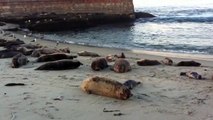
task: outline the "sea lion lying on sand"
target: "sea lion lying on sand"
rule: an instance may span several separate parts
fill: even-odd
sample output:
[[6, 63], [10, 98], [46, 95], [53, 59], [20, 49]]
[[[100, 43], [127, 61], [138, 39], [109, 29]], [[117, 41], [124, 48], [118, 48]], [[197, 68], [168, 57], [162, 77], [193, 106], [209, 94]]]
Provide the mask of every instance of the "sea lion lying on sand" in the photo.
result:
[[124, 73], [130, 71], [131, 71], [131, 67], [129, 62], [127, 60], [123, 59], [117, 59], [114, 64], [112, 68], [110, 69], [113, 70], [115, 72], [120, 73]]
[[15, 51], [20, 52], [25, 55], [31, 55], [33, 51], [34, 50], [30, 50], [24, 47], [14, 46], [12, 46], [9, 48], [6, 49], [10, 51]]
[[94, 60], [93, 60], [91, 64], [91, 68], [95, 71], [99, 71], [104, 69], [108, 67], [108, 66], [107, 62], [105, 58], [98, 58]]
[[35, 45], [31, 44], [21, 44], [20, 47], [24, 47], [28, 49], [38, 49], [44, 47], [38, 44]]
[[15, 40], [7, 41], [3, 43], [0, 44], [2, 47], [9, 48], [15, 45], [18, 45], [25, 44], [24, 41], [20, 40], [21, 39], [17, 39]]
[[77, 53], [79, 56], [84, 56], [95, 57], [99, 57], [101, 56], [97, 54], [97, 53], [85, 51], [82, 51]]
[[160, 65], [161, 63], [160, 62], [156, 60], [151, 60], [146, 59], [138, 61], [137, 60], [137, 64], [140, 66], [149, 66]]
[[43, 55], [39, 57], [36, 61], [37, 62], [46, 62], [59, 60], [66, 59], [70, 59], [77, 58], [77, 56], [68, 55], [61, 53], [55, 53], [53, 54]]
[[192, 79], [195, 79], [200, 80], [205, 79], [201, 76], [203, 75], [201, 75], [196, 72], [181, 72], [180, 75], [182, 76], [186, 76]]
[[127, 88], [131, 90], [132, 89], [138, 85], [142, 83], [140, 82], [138, 82], [134, 80], [128, 80], [124, 82], [123, 85], [127, 87]]
[[32, 52], [31, 56], [34, 57], [39, 57], [43, 54], [48, 54], [61, 53], [70, 53], [70, 52], [69, 48], [59, 49], [58, 51], [58, 49], [44, 48], [39, 48], [41, 49], [36, 49]]
[[88, 93], [89, 94], [94, 94], [104, 96], [110, 97], [118, 99], [125, 100], [131, 97], [132, 95], [130, 90], [125, 86], [119, 82], [117, 81], [112, 80], [108, 78], [100, 77], [96, 76], [87, 79], [82, 82], [81, 86], [80, 86], [83, 91]]
[[19, 54], [21, 54], [21, 52], [13, 51], [6, 50], [2, 50], [1, 52], [0, 50], [0, 58], [11, 58]]
[[163, 63], [161, 64], [167, 65], [171, 65], [169, 66], [173, 65], [173, 62], [170, 58], [166, 57], [165, 59], [161, 61]]
[[193, 61], [183, 61], [179, 62], [176, 66], [193, 66], [198, 67], [196, 66], [201, 66], [201, 63], [200, 63]]
[[122, 51], [121, 55], [110, 55], [106, 56], [106, 60], [109, 62], [113, 62], [117, 60], [115, 59], [122, 58], [126, 58], [124, 53]]
[[35, 69], [36, 70], [62, 70], [75, 69], [79, 67], [80, 65], [84, 65], [82, 63], [76, 60], [61, 60], [57, 61], [46, 63]]
[[27, 57], [26, 56], [22, 54], [17, 54], [19, 55], [14, 56], [12, 60], [12, 68], [18, 68], [22, 66], [22, 65], [26, 65], [29, 61]]

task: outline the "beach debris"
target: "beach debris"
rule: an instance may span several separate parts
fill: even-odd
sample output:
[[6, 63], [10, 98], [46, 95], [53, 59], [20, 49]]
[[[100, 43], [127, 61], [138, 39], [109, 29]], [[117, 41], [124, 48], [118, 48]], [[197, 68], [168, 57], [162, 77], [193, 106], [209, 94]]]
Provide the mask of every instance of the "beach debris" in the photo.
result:
[[140, 66], [151, 66], [160, 65], [161, 64], [158, 60], [154, 60], [144, 59], [145, 60], [141, 60], [137, 61], [137, 64]]
[[79, 56], [92, 57], [99, 57], [101, 56], [97, 54], [97, 53], [85, 51], [81, 51], [77, 53]]
[[12, 68], [18, 68], [22, 66], [27, 64], [29, 62], [28, 58], [24, 55], [23, 54], [19, 54], [15, 56], [12, 58]]
[[52, 100], [62, 101], [64, 98], [64, 96], [59, 96], [55, 98]]
[[91, 64], [91, 68], [95, 71], [99, 71], [104, 69], [108, 67], [108, 66], [107, 62], [105, 58], [98, 58], [94, 60], [93, 60]]
[[36, 61], [37, 62], [46, 62], [59, 60], [66, 59], [72, 59], [77, 58], [77, 56], [67, 55], [63, 53], [55, 53], [53, 54], [49, 54], [40, 56]]
[[81, 65], [83, 65], [80, 61], [76, 60], [57, 60], [59, 61], [55, 61], [47, 63], [46, 63], [35, 69], [36, 70], [65, 70], [72, 69], [76, 69]]
[[111, 55], [106, 56], [106, 60], [109, 62], [113, 62], [117, 60], [115, 59], [122, 58], [126, 58], [124, 53], [123, 52], [119, 55], [113, 55], [109, 54]]
[[132, 94], [130, 90], [125, 86], [121, 83], [117, 81], [108, 78], [95, 76], [86, 79], [82, 82], [81, 86], [80, 86], [83, 91], [89, 94], [94, 94], [103, 96], [110, 97], [123, 100], [126, 100], [132, 96]]
[[9, 83], [5, 84], [5, 86], [25, 86], [25, 84], [23, 83]]
[[163, 59], [165, 60], [160, 61], [163, 63], [161, 64], [167, 65], [171, 65], [169, 66], [173, 65], [173, 63], [172, 59], [171, 59], [167, 57], [165, 58]]
[[138, 85], [142, 83], [134, 80], [128, 80], [124, 82], [123, 85], [127, 87], [127, 88], [131, 90]]
[[9, 120], [15, 120], [16, 116], [13, 111], [11, 114], [11, 119]]
[[176, 66], [195, 66], [193, 67], [201, 66], [201, 63], [193, 61], [183, 61], [179, 62]]
[[36, 42], [38, 40], [35, 38], [30, 42]]
[[120, 73], [125, 73], [126, 72], [131, 71], [131, 67], [129, 62], [127, 60], [123, 59], [119, 58], [121, 59], [117, 59], [111, 69], [112, 70], [115, 72]]
[[120, 110], [108, 110], [105, 108], [104, 107], [103, 112], [120, 112]]
[[180, 76], [186, 76], [192, 79], [202, 80], [205, 79], [201, 76], [203, 75], [201, 75], [196, 72], [190, 72], [192, 71], [188, 72], [182, 72], [181, 71]]
[[126, 114], [120, 113], [114, 113], [113, 116], [121, 116]]

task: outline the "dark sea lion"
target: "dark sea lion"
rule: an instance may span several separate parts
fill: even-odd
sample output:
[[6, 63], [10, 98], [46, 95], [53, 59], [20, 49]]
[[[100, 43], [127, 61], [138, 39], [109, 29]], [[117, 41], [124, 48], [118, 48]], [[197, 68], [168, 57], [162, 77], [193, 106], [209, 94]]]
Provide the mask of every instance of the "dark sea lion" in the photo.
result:
[[120, 73], [124, 73], [130, 71], [131, 71], [131, 67], [129, 62], [127, 60], [123, 59], [117, 59], [114, 64], [112, 68], [110, 69], [113, 70], [115, 72]]
[[24, 47], [28, 49], [38, 49], [44, 47], [38, 44], [35, 45], [31, 44], [23, 44], [21, 45], [20, 46], [20, 47]]
[[160, 65], [161, 63], [159, 61], [155, 60], [144, 59], [144, 60], [137, 61], [137, 64], [140, 66], [149, 66]]
[[173, 65], [173, 61], [169, 58], [167, 56], [163, 61], [162, 59], [162, 63], [165, 65]]
[[200, 63], [193, 61], [183, 61], [179, 62], [176, 66], [195, 66], [196, 67], [201, 66], [201, 63]]
[[37, 62], [46, 62], [59, 60], [66, 59], [70, 59], [77, 58], [77, 56], [68, 55], [61, 53], [55, 53], [53, 54], [43, 55], [39, 57], [36, 61]]
[[79, 67], [80, 65], [84, 65], [82, 63], [76, 60], [61, 60], [57, 61], [46, 63], [35, 69], [36, 70], [62, 70], [75, 69]]
[[0, 39], [0, 46], [4, 46], [6, 44], [7, 40], [3, 39]]
[[127, 88], [131, 90], [132, 89], [138, 85], [142, 83], [140, 82], [138, 82], [134, 80], [128, 80], [124, 82], [123, 85], [127, 87]]
[[31, 55], [33, 51], [34, 50], [30, 50], [24, 47], [16, 46], [12, 46], [9, 48], [7, 48], [7, 50], [20, 52], [25, 55]]
[[0, 58], [11, 58], [19, 54], [21, 54], [21, 52], [13, 51], [5, 50], [1, 50], [0, 53]]
[[8, 41], [1, 46], [4, 46], [5, 48], [9, 48], [15, 45], [18, 45], [25, 44], [25, 42], [19, 39], [14, 40]]
[[82, 82], [81, 86], [80, 86], [83, 91], [90, 94], [94, 94], [104, 96], [110, 97], [118, 99], [125, 100], [131, 97], [132, 95], [131, 91], [125, 86], [119, 82], [117, 81], [112, 80], [108, 78], [95, 76], [87, 79]]
[[17, 54], [19, 55], [14, 56], [12, 60], [12, 67], [14, 68], [18, 68], [22, 66], [22, 65], [26, 65], [29, 61], [27, 57], [26, 56], [22, 54]]
[[205, 79], [201, 76], [203, 75], [201, 75], [196, 72], [181, 72], [180, 75], [182, 76], [186, 76], [192, 79], [196, 79], [198, 80]]
[[69, 49], [67, 48], [63, 49], [59, 49], [58, 51], [58, 49], [46, 48], [41, 48], [36, 50], [40, 50], [38, 51], [42, 54], [48, 54], [61, 53], [70, 53]]
[[107, 62], [105, 58], [98, 58], [94, 60], [93, 60], [91, 64], [91, 68], [95, 71], [99, 71], [104, 69], [108, 67], [108, 66]]
[[80, 57], [81, 56], [94, 57], [99, 57], [101, 56], [97, 54], [97, 53], [85, 51], [82, 51], [77, 53]]

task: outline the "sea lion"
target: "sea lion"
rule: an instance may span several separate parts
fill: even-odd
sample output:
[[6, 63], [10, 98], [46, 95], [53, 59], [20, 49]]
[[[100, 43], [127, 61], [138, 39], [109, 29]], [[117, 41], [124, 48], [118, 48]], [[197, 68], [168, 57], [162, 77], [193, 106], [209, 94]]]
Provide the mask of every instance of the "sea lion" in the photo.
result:
[[108, 67], [108, 66], [107, 62], [105, 58], [98, 58], [94, 60], [93, 60], [91, 64], [91, 68], [95, 71], [99, 71], [104, 69]]
[[41, 48], [39, 49], [35, 49], [37, 50], [42, 54], [48, 54], [61, 53], [70, 53], [69, 49], [68, 48], [62, 49], [57, 50], [59, 49], [57, 49], [45, 48]]
[[99, 57], [101, 56], [97, 54], [97, 53], [85, 51], [82, 51], [77, 53], [79, 56], [84, 56], [95, 57]]
[[9, 48], [7, 48], [7, 50], [20, 52], [25, 55], [31, 55], [33, 51], [34, 50], [30, 50], [24, 47], [16, 46], [12, 46]]
[[160, 65], [161, 63], [159, 61], [155, 60], [144, 59], [144, 60], [137, 61], [137, 64], [140, 66], [149, 66]]
[[8, 41], [1, 45], [2, 46], [6, 47], [4, 48], [9, 48], [15, 45], [18, 45], [25, 44], [25, 42], [19, 39], [14, 40]]
[[124, 53], [122, 51], [121, 55], [111, 55], [111, 54], [107, 56], [106, 55], [106, 60], [109, 62], [114, 62], [116, 59], [121, 58], [126, 58]]
[[124, 82], [123, 85], [127, 87], [127, 88], [131, 90], [132, 89], [138, 85], [142, 83], [140, 82], [138, 82], [134, 80], [128, 80]]
[[77, 60], [59, 60], [57, 61], [46, 63], [35, 69], [36, 70], [62, 70], [75, 69], [79, 67], [80, 65], [84, 65], [82, 63]]
[[200, 63], [193, 61], [183, 61], [179, 62], [176, 66], [192, 66], [196, 67], [201, 66], [201, 63]]
[[21, 52], [13, 51], [5, 50], [1, 50], [0, 53], [0, 58], [11, 58], [19, 54], [21, 54]]
[[95, 77], [88, 78], [83, 81], [80, 87], [85, 92], [89, 94], [94, 94], [104, 96], [110, 97], [118, 99], [125, 100], [131, 97], [132, 95], [131, 91], [125, 86], [119, 82], [117, 81], [112, 80], [108, 78], [95, 76]]
[[171, 65], [169, 66], [173, 65], [173, 62], [170, 58], [166, 57], [163, 61], [162, 59], [162, 63], [165, 65]]
[[3, 39], [0, 39], [0, 46], [4, 46], [6, 44], [7, 40]]
[[29, 61], [27, 57], [26, 56], [22, 54], [19, 54], [15, 56], [12, 58], [12, 68], [18, 68], [22, 66], [22, 65], [26, 65]]
[[23, 44], [21, 45], [20, 46], [20, 47], [24, 47], [28, 49], [38, 49], [44, 47], [38, 44], [35, 45], [31, 44]]
[[77, 56], [68, 55], [61, 53], [55, 53], [53, 54], [43, 55], [39, 57], [36, 61], [37, 62], [44, 62], [53, 61], [65, 59], [70, 59], [77, 58]]
[[40, 51], [36, 49], [36, 50], [33, 51], [31, 55], [31, 57], [40, 57], [42, 55]]
[[196, 79], [198, 80], [205, 79], [201, 76], [203, 75], [201, 75], [196, 72], [181, 72], [180, 75], [182, 76], [186, 76], [192, 79]]
[[131, 69], [130, 63], [126, 60], [124, 59], [117, 59], [114, 64], [112, 68], [110, 69], [113, 70], [115, 72], [120, 73], [124, 73], [130, 71]]

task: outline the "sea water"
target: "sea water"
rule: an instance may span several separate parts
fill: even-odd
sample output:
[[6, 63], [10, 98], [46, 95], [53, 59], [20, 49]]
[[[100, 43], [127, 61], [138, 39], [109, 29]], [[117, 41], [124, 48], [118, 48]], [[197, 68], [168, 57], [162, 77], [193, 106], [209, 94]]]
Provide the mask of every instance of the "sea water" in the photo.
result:
[[49, 33], [42, 33], [45, 39], [65, 42], [73, 44], [89, 45], [93, 46], [106, 47], [143, 50], [160, 51], [173, 52], [184, 53], [207, 54], [213, 54], [213, 5], [209, 5], [198, 6], [159, 6], [136, 8], [136, 11], [141, 11], [150, 13], [155, 15], [158, 17], [146, 19], [141, 18], [132, 23], [124, 24], [111, 24], [98, 26], [83, 30], [77, 31], [68, 31]]

